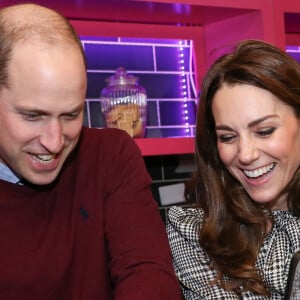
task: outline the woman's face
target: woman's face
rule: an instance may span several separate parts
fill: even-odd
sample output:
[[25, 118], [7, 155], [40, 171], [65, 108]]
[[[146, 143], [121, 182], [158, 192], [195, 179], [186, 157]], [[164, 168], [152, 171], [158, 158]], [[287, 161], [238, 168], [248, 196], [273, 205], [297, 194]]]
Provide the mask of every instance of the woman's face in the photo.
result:
[[287, 196], [280, 194], [293, 177], [300, 164], [300, 122], [297, 118], [292, 108], [281, 101], [268, 91], [252, 86], [244, 84], [229, 86], [225, 84], [218, 90], [213, 99], [212, 108], [216, 126], [217, 145], [220, 158], [228, 170], [242, 185], [253, 200], [265, 205], [271, 209], [287, 209]]

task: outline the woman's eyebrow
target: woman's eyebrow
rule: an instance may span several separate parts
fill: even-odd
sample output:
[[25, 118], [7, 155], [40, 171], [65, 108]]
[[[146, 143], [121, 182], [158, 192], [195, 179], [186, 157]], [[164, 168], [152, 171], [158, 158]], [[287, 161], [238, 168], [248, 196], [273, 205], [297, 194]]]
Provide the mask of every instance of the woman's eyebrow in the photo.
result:
[[[250, 122], [248, 125], [249, 128], [253, 127], [262, 122], [263, 122], [268, 119], [273, 118], [278, 118], [278, 115], [274, 114], [270, 115], [268, 115], [257, 119]], [[217, 130], [234, 131], [231, 127], [226, 125], [220, 124], [221, 125], [216, 125], [215, 128]]]
[[217, 125], [216, 124], [215, 129], [218, 130], [233, 131], [234, 130], [230, 127], [226, 125], [224, 125], [220, 124], [222, 125]]
[[278, 118], [279, 116], [275, 114], [271, 114], [273, 115], [267, 115], [265, 116], [250, 122], [248, 125], [248, 127], [253, 127], [262, 122], [263, 122], [268, 119], [274, 118]]

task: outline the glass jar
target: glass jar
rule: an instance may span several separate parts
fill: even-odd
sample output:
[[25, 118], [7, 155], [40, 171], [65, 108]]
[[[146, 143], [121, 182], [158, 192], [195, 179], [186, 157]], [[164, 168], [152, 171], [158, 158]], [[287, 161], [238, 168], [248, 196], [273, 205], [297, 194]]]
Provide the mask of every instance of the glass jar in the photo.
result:
[[119, 67], [114, 75], [106, 79], [107, 85], [101, 92], [101, 106], [102, 112], [105, 118], [107, 127], [119, 128], [126, 131], [130, 136], [135, 138], [144, 137], [145, 133], [147, 109], [147, 97], [145, 89], [138, 84], [138, 78], [132, 75], [127, 74], [125, 68]]

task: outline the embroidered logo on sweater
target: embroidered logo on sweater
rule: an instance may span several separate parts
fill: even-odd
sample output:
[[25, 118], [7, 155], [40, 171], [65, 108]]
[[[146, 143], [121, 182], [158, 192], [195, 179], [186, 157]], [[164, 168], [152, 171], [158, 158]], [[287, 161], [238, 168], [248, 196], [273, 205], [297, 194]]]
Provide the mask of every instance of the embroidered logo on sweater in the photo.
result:
[[81, 205], [80, 210], [80, 212], [84, 220], [87, 220], [89, 218], [89, 214], [88, 211], [86, 211]]

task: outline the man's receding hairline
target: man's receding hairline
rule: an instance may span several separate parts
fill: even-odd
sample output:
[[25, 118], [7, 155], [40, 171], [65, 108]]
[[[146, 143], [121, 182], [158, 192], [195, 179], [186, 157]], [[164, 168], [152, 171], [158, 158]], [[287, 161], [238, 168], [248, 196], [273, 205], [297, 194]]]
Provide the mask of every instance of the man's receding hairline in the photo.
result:
[[23, 29], [24, 39], [30, 38], [30, 34], [33, 38], [43, 38], [51, 40], [51, 36], [54, 40], [58, 40], [62, 38], [69, 38], [71, 34], [66, 31], [67, 27], [65, 18], [57, 12], [49, 8], [35, 4], [18, 4], [11, 6], [7, 7], [0, 10], [0, 22], [4, 23], [7, 30], [10, 31], [8, 28], [9, 26], [12, 31], [15, 30], [16, 32]]
[[8, 86], [8, 67], [12, 59], [13, 53], [16, 46], [29, 42], [30, 43], [36, 43], [36, 46], [41, 47], [47, 50], [49, 46], [54, 47], [61, 46], [69, 48], [76, 47], [80, 52], [85, 66], [86, 68], [86, 60], [83, 47], [79, 37], [75, 30], [66, 17], [58, 11], [36, 4], [26, 3], [8, 6], [0, 9], [0, 86]]
[[[59, 19], [62, 19], [62, 17], [59, 13], [52, 9], [40, 5], [28, 3], [24, 3], [26, 4], [18, 4], [2, 8], [0, 11], [1, 16], [6, 17], [6, 16], [12, 19], [13, 17], [15, 18], [19, 17], [23, 18], [21, 20], [25, 23], [35, 23], [37, 19], [38, 20], [40, 21], [48, 17], [55, 17]], [[25, 18], [27, 17], [25, 16], [29, 17], [31, 18]]]

